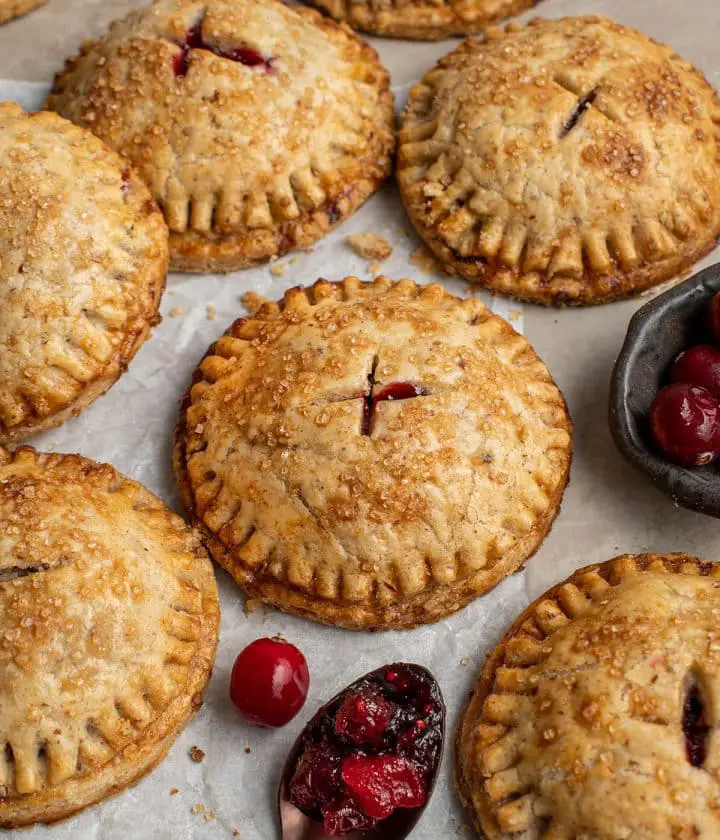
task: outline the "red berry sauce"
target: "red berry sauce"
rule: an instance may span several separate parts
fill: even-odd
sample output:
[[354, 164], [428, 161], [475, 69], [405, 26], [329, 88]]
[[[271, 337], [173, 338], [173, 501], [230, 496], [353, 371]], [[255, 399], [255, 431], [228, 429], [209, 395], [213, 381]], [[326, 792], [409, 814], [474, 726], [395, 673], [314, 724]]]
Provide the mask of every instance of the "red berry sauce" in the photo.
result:
[[241, 652], [235, 662], [231, 676], [230, 693], [232, 702], [247, 721], [254, 725], [270, 728], [283, 726], [297, 714], [304, 704], [309, 686], [309, 674], [305, 657], [294, 645], [279, 639], [261, 638], [252, 643]]
[[248, 46], [226, 49], [207, 43], [202, 33], [202, 20], [186, 32], [184, 41], [180, 44], [180, 52], [173, 57], [173, 73], [180, 78], [188, 73], [191, 51], [195, 49], [203, 49], [223, 58], [251, 67], [264, 65], [266, 70], [272, 70], [274, 57], [265, 58], [256, 50]]
[[306, 728], [293, 755], [288, 769], [290, 802], [312, 819], [323, 824], [324, 831], [331, 836], [342, 836], [351, 832], [374, 829], [381, 821], [387, 821], [388, 836], [397, 822], [397, 829], [418, 817], [431, 792], [439, 766], [443, 748], [445, 711], [439, 687], [428, 671], [414, 664], [394, 664], [374, 671], [352, 684], [317, 712]]

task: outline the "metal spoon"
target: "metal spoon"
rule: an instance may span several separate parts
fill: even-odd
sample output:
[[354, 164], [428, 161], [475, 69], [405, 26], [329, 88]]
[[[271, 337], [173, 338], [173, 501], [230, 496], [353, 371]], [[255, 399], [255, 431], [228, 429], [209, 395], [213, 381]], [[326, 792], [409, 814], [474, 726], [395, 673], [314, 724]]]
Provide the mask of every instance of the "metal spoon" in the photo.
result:
[[344, 840], [404, 840], [411, 832], [422, 815], [430, 800], [437, 778], [441, 762], [445, 735], [445, 710], [439, 685], [430, 672], [421, 666], [407, 663], [397, 663], [383, 667], [363, 676], [345, 688], [326, 704], [319, 709], [300, 734], [289, 753], [280, 782], [278, 800], [282, 840], [336, 840], [325, 832], [322, 824], [306, 815], [290, 801], [289, 784], [293, 776], [301, 753], [305, 745], [305, 737], [311, 728], [331, 710], [332, 714], [346, 695], [369, 681], [380, 683], [384, 682], [384, 675], [393, 670], [405, 669], [415, 675], [422, 677], [432, 688], [433, 701], [440, 714], [439, 724], [440, 734], [439, 748], [428, 778], [426, 803], [416, 809], [398, 808], [388, 818], [378, 821], [372, 829], [352, 832], [343, 836]]

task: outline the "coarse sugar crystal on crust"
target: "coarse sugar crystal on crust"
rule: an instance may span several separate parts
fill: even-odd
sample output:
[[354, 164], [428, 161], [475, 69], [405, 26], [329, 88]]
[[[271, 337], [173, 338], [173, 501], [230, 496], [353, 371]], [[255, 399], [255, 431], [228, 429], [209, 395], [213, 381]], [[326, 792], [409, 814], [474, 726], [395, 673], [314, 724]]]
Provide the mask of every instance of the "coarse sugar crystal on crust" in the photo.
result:
[[679, 277], [714, 246], [720, 229], [720, 100], [702, 74], [670, 49], [629, 28], [598, 16], [545, 20], [489, 32], [484, 40], [467, 40], [444, 58], [412, 89], [402, 120], [398, 154], [398, 178], [402, 200], [419, 233], [447, 269], [485, 287], [531, 302], [560, 305], [601, 303], [634, 295]]
[[527, 341], [476, 299], [459, 300], [439, 285], [421, 286], [408, 279], [394, 282], [382, 276], [369, 284], [350, 276], [338, 283], [321, 280], [309, 289], [290, 289], [280, 303], [266, 303], [238, 321], [212, 346], [198, 368], [182, 408], [176, 437], [175, 468], [186, 509], [212, 554], [252, 598], [317, 621], [352, 628], [404, 628], [435, 621], [459, 609], [520, 567], [537, 550], [558, 512], [571, 461], [571, 426], [563, 396]]
[[143, 487], [110, 467], [75, 455], [41, 454], [26, 446], [10, 452], [0, 446], [0, 827], [7, 828], [60, 820], [133, 784], [163, 759], [175, 739], [200, 706], [214, 660], [219, 621], [218, 594], [210, 559], [189, 527]]
[[589, 838], [647, 840], [720, 837], [719, 745], [716, 735], [718, 709], [720, 566], [681, 553], [628, 555], [580, 569], [540, 597], [518, 617], [487, 661], [457, 732], [457, 781], [460, 795], [481, 835], [488, 840], [585, 840]]
[[165, 213], [170, 230], [171, 263], [174, 269], [192, 271], [229, 271], [262, 263], [295, 248], [307, 248], [355, 210], [389, 176], [395, 142], [393, 104], [388, 75], [374, 50], [346, 28], [309, 9], [286, 6], [278, 0], [159, 0], [113, 24], [105, 37], [86, 44], [57, 76], [47, 106], [90, 130], [129, 159], [149, 185]]
[[306, 0], [329, 14], [336, 20], [346, 22], [355, 29], [377, 35], [422, 40], [439, 40], [453, 36], [471, 34], [479, 31], [496, 21], [516, 15], [532, 7], [539, 0]]
[[160, 212], [143, 182], [125, 161], [93, 135], [51, 112], [26, 113], [12, 102], [0, 104], [0, 444], [15, 443], [60, 424], [102, 395], [122, 374], [159, 319], [158, 309], [168, 265], [168, 232]]

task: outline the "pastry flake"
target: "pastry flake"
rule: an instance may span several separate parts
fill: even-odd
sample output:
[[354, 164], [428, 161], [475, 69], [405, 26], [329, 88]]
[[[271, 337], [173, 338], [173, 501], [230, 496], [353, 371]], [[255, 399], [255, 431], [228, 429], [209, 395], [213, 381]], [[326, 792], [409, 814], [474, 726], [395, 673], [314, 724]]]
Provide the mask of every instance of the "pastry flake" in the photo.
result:
[[171, 263], [175, 269], [191, 271], [227, 271], [259, 264], [295, 248], [307, 248], [357, 208], [389, 174], [394, 143], [393, 104], [388, 75], [374, 51], [351, 32], [312, 10], [292, 8], [276, 0], [210, 0], [204, 3], [181, 0], [158, 0], [115, 23], [104, 38], [86, 45], [57, 77], [47, 106], [97, 134], [134, 164], [163, 209], [170, 229]]
[[714, 697], [720, 653], [717, 637], [720, 567], [683, 554], [628, 555], [581, 569], [539, 598], [517, 619], [488, 660], [466, 710], [457, 734], [457, 779], [459, 792], [482, 836], [492, 840], [526, 837], [571, 840], [594, 837], [669, 840], [684, 837], [720, 837], [720, 785], [718, 781]]
[[62, 819], [132, 784], [162, 760], [179, 732], [199, 708], [215, 655], [219, 618], [217, 590], [210, 561], [193, 532], [148, 491], [110, 467], [73, 455], [44, 455], [24, 446], [12, 453], [0, 447], [0, 826], [7, 828]]
[[378, 35], [423, 40], [439, 40], [453, 36], [470, 34], [482, 30], [493, 22], [518, 14], [532, 7], [539, 0], [349, 0], [308, 0], [337, 20], [346, 22], [355, 29]]
[[527, 26], [489, 33], [485, 41], [467, 40], [443, 59], [412, 90], [402, 120], [398, 157], [398, 178], [403, 202], [419, 233], [447, 269], [488, 288], [531, 302], [560, 305], [601, 303], [639, 293], [676, 278], [713, 247], [720, 229], [720, 100], [702, 74], [666, 47], [631, 29], [597, 16], [536, 21]]
[[354, 628], [404, 628], [435, 621], [463, 607], [521, 565], [538, 548], [558, 511], [571, 457], [571, 427], [563, 397], [527, 341], [476, 299], [459, 300], [437, 285], [421, 286], [408, 279], [396, 283], [382, 276], [369, 284], [350, 276], [338, 284], [320, 280], [311, 289], [290, 289], [279, 304], [266, 302], [250, 317], [240, 319], [213, 345], [199, 367], [184, 404], [176, 436], [175, 467], [185, 506], [217, 562], [255, 599], [320, 622]]
[[49, 112], [26, 114], [15, 104], [5, 103], [0, 108], [0, 444], [19, 441], [58, 425], [81, 411], [116, 381], [159, 320], [158, 305], [164, 286], [168, 259], [167, 228], [147, 189], [127, 163], [88, 132]]

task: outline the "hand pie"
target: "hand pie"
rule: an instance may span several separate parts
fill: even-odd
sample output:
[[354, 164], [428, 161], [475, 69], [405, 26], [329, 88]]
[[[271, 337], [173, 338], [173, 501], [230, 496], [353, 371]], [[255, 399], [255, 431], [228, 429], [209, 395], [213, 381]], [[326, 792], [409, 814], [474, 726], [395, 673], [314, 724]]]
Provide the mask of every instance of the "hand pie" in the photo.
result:
[[683, 554], [624, 556], [582, 569], [535, 601], [514, 623], [487, 662], [459, 728], [457, 742], [457, 775], [460, 794], [483, 837], [489, 840], [606, 838], [610, 840], [671, 840], [720, 837], [716, 687], [720, 665], [717, 616], [720, 611], [720, 567]]
[[421, 236], [447, 269], [476, 283], [523, 300], [554, 305], [600, 303], [634, 295], [666, 281], [675, 280], [714, 247], [720, 228], [720, 100], [701, 73], [671, 51], [640, 33], [598, 16], [539, 21], [489, 34], [486, 41], [468, 40], [440, 61], [411, 92], [402, 121], [398, 158], [398, 177], [403, 203]]
[[350, 0], [307, 0], [328, 13], [337, 20], [346, 22], [353, 28], [376, 35], [423, 40], [437, 40], [479, 31], [492, 22], [518, 14], [533, 6], [538, 0], [452, 0]]
[[0, 103], [0, 443], [16, 442], [60, 424], [90, 404], [117, 380], [158, 320], [158, 305], [164, 285], [168, 258], [167, 229], [154, 200], [127, 163], [88, 132], [51, 113], [25, 114], [16, 104]]
[[0, 24], [6, 23], [29, 12], [34, 9], [44, 4], [48, 0], [0, 0]]
[[187, 525], [146, 490], [109, 467], [74, 455], [44, 455], [24, 447], [12, 453], [0, 448], [0, 827], [8, 828], [62, 819], [132, 784], [162, 760], [180, 731], [199, 708], [214, 659], [219, 623], [218, 597], [211, 562]]
[[393, 147], [393, 102], [388, 77], [374, 50], [344, 28], [308, 9], [291, 8], [276, 0], [159, 0], [115, 23], [104, 38], [87, 44], [57, 77], [47, 106], [92, 131], [133, 163], [162, 207], [170, 229], [171, 262], [174, 269], [192, 271], [229, 271], [261, 263], [294, 248], [307, 248], [367, 199], [390, 172]]
[[320, 280], [310, 289], [292, 288], [279, 304], [265, 303], [252, 317], [239, 319], [210, 349], [198, 369], [182, 410], [176, 438], [175, 468], [186, 508], [213, 556], [253, 598], [316, 621], [352, 628], [404, 628], [439, 620], [469, 603], [523, 564], [537, 550], [558, 511], [571, 459], [571, 427], [564, 399], [528, 342], [476, 299], [459, 300], [437, 285], [422, 287], [407, 279], [396, 283], [382, 277], [369, 284], [350, 276], [338, 284]]

